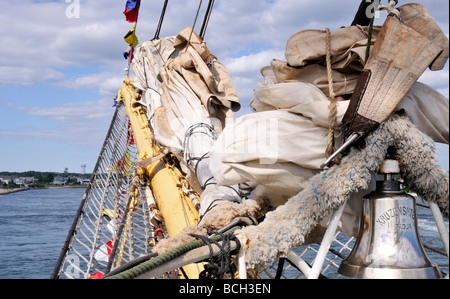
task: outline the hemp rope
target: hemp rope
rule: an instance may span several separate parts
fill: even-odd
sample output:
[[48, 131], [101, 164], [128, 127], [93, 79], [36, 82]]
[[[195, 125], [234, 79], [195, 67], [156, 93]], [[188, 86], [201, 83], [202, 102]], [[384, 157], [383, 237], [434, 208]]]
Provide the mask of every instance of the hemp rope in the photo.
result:
[[335, 131], [337, 120], [337, 107], [334, 90], [332, 73], [331, 60], [331, 36], [330, 29], [326, 27], [326, 63], [328, 79], [330, 103], [329, 106], [329, 115], [328, 117], [329, 127], [326, 155], [328, 159], [334, 151], [334, 143]]

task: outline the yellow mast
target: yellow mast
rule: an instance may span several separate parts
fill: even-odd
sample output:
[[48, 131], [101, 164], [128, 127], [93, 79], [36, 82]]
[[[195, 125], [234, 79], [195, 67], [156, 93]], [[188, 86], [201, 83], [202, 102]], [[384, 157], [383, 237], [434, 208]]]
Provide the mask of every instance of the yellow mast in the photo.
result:
[[[166, 158], [161, 149], [155, 141], [153, 133], [149, 126], [147, 116], [142, 105], [134, 105], [139, 99], [141, 95], [137, 91], [128, 76], [123, 81], [122, 88], [119, 92], [117, 101], [123, 101], [130, 121], [134, 136], [135, 143], [138, 154], [139, 166], [138, 173], [141, 178], [147, 178], [158, 208], [163, 216], [167, 233], [169, 237], [174, 236], [187, 226], [196, 225], [199, 221], [199, 214], [192, 201], [191, 197], [183, 191], [183, 187], [189, 189], [188, 181], [177, 167], [171, 164]], [[183, 268], [189, 278], [197, 278], [202, 269], [196, 263]], [[198, 203], [200, 199], [198, 194], [194, 192]]]

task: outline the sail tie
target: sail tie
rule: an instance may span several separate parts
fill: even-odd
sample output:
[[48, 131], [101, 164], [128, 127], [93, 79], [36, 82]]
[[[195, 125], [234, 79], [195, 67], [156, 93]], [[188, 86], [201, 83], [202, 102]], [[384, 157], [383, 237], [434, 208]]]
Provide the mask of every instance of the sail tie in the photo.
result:
[[334, 151], [334, 144], [335, 130], [337, 122], [337, 105], [334, 91], [333, 82], [331, 62], [331, 36], [330, 29], [326, 27], [326, 63], [328, 79], [329, 91], [330, 99], [328, 120], [329, 124], [328, 140], [327, 144], [326, 155], [328, 158]]

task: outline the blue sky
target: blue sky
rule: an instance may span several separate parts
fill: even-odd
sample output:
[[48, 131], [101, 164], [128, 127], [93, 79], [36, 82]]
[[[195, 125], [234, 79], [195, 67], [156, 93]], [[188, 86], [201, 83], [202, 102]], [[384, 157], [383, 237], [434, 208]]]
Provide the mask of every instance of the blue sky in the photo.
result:
[[[125, 0], [14, 0], [0, 0], [0, 91], [0, 171], [25, 171], [29, 170], [62, 172], [66, 167], [72, 172], [81, 172], [80, 164], [87, 164], [87, 171], [92, 172], [114, 110], [112, 104], [123, 79], [126, 62], [121, 55], [127, 46], [122, 38], [133, 25], [126, 22], [122, 13], [125, 7]], [[256, 83], [261, 77], [259, 70], [274, 58], [283, 59], [286, 42], [294, 33], [307, 29], [336, 29], [351, 22], [359, 4], [358, 0], [320, 0], [216, 0], [206, 36], [208, 48], [230, 69], [243, 107], [237, 116], [250, 113], [248, 106]], [[175, 35], [185, 27], [192, 26], [199, 0], [170, 0], [161, 36]], [[137, 36], [143, 41], [153, 38], [164, 0], [142, 0]], [[426, 7], [448, 36], [449, 28], [448, 0], [417, 0]], [[448, 97], [449, 91], [448, 86], [449, 74], [448, 63], [443, 71], [424, 74], [421, 81], [430, 85]], [[448, 169], [448, 146], [438, 145], [439, 155], [442, 164]], [[204, 1], [196, 30], [200, 27], [207, 1]]]

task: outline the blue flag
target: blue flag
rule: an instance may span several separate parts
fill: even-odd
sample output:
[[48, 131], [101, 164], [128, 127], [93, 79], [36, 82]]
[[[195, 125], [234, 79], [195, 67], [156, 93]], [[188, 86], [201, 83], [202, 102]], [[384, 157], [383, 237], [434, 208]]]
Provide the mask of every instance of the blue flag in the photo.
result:
[[128, 22], [133, 23], [137, 21], [138, 17], [139, 10], [140, 4], [140, 0], [127, 0], [125, 10], [123, 13], [124, 13]]

